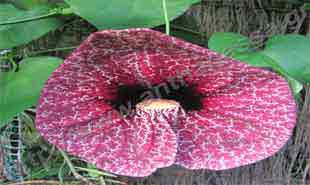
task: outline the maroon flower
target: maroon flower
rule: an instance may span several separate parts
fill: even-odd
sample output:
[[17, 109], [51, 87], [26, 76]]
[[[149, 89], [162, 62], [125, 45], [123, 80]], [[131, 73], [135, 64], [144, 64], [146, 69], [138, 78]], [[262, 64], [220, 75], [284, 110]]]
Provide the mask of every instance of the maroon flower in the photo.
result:
[[119, 31], [110, 30], [94, 33], [52, 74], [42, 92], [37, 113], [37, 129], [49, 142], [66, 151], [96, 165], [100, 168], [116, 174], [131, 176], [148, 176], [157, 169], [175, 164], [191, 169], [203, 169], [222, 170], [250, 164], [274, 154], [286, 143], [291, 134], [296, 122], [296, 106], [290, 89], [286, 81], [275, 73], [242, 63], [197, 46], [149, 29], [130, 29]]

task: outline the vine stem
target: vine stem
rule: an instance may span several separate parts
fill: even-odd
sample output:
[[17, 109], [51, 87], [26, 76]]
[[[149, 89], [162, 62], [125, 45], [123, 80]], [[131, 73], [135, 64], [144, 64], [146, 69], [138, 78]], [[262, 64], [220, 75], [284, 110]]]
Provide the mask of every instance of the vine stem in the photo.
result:
[[166, 34], [169, 35], [170, 35], [170, 26], [168, 14], [166, 2], [166, 0], [162, 0], [162, 4], [164, 13], [165, 23]]
[[41, 15], [28, 18], [15, 20], [11, 21], [4, 22], [0, 22], [0, 26], [7, 25], [22, 23], [27, 22], [33, 21], [41, 19], [43, 19], [53, 16], [61, 14], [62, 15], [72, 14], [74, 12], [69, 8], [64, 8], [66, 9], [60, 8], [61, 9], [57, 8], [59, 9], [55, 9], [46, 14]]
[[4, 25], [8, 25], [21, 23], [28, 22], [41, 19], [47, 18], [51, 16], [57, 15], [58, 13], [58, 11], [55, 11], [51, 12], [47, 14], [33, 17], [29, 18], [21, 19], [12, 21], [2, 22], [1, 21], [0, 26]]

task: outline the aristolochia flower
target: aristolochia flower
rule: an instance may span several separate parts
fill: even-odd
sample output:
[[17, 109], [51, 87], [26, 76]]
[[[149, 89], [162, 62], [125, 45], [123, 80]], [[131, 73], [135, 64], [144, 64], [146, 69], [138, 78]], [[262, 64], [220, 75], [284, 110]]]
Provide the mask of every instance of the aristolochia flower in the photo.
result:
[[51, 75], [42, 92], [38, 107], [36, 125], [38, 130], [46, 140], [60, 148], [104, 170], [117, 174], [129, 176], [148, 176], [157, 169], [175, 164], [191, 169], [202, 169], [223, 170], [253, 163], [273, 155], [288, 141], [296, 122], [296, 106], [288, 84], [283, 78], [273, 72], [250, 66], [197, 46], [149, 29], [110, 30], [94, 33]]

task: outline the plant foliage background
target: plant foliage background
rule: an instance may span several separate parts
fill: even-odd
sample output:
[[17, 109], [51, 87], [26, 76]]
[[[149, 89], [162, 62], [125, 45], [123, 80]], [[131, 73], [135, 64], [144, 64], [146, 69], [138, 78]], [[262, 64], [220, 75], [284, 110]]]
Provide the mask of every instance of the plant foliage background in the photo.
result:
[[[10, 162], [19, 161], [11, 156], [16, 154], [20, 156], [20, 164], [7, 168], [22, 177], [17, 181], [30, 181], [41, 180], [43, 184], [51, 183], [70, 184], [80, 183], [115, 184], [123, 183], [134, 184], [161, 184], [234, 185], [295, 184], [308, 183], [310, 176], [310, 60], [310, 7], [309, 2], [302, 0], [270, 0], [266, 1], [258, 0], [166, 0], [166, 13], [161, 0], [134, 0], [130, 1], [116, 0], [111, 1], [101, 0], [94, 0], [90, 1], [80, 0], [0, 0], [0, 115], [2, 155], [4, 156], [4, 170]], [[298, 125], [294, 132], [294, 136], [284, 148], [274, 156], [258, 163], [248, 166], [220, 172], [208, 171], [187, 171], [176, 167], [160, 170], [151, 177], [143, 179], [133, 179], [115, 176], [101, 171], [90, 165], [69, 156], [44, 142], [37, 133], [34, 127], [35, 107], [41, 88], [51, 72], [62, 62], [64, 58], [92, 32], [103, 29], [121, 29], [133, 27], [150, 27], [155, 29], [203, 46], [250, 64], [276, 71], [288, 80], [299, 104], [299, 116]], [[22, 145], [14, 145], [11, 140], [12, 134], [16, 134]], [[163, 26], [170, 19], [170, 25]], [[3, 184], [11, 182], [3, 180]], [[13, 151], [11, 147], [18, 148]]]

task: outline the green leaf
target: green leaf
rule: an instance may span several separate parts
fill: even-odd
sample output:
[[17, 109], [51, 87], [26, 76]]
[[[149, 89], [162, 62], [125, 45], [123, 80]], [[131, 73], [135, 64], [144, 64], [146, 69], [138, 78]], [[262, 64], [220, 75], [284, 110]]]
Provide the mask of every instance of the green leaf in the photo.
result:
[[[132, 1], [116, 0], [111, 1], [105, 0], [92, 0], [91, 2], [83, 0], [65, 0], [66, 3], [68, 3], [76, 14], [89, 21], [99, 29], [120, 29], [136, 27], [152, 27], [164, 24], [164, 15], [161, 0], [130, 0]], [[173, 19], [185, 12], [192, 4], [201, 1], [199, 0], [167, 0], [167, 5], [169, 20]]]
[[283, 35], [275, 36], [268, 40], [266, 44], [266, 47], [263, 53], [271, 58], [285, 70], [292, 77], [298, 80], [303, 83], [310, 83], [310, 39], [304, 36], [299, 35], [295, 35]]
[[308, 12], [310, 12], [310, 3], [305, 3], [303, 6], [304, 10]]
[[287, 75], [286, 76], [285, 75], [286, 79], [288, 82], [295, 96], [296, 98], [300, 92], [301, 92], [303, 88], [303, 84], [298, 81], [295, 79]]
[[270, 67], [276, 71], [278, 71], [280, 66], [276, 65], [274, 61], [272, 61], [272, 59], [265, 55], [259, 52], [246, 52], [242, 53], [238, 53], [233, 56], [233, 58], [244, 62], [257, 67]]
[[247, 37], [236, 33], [224, 32], [215, 32], [211, 37], [208, 42], [208, 46], [210, 49], [228, 56], [232, 56], [239, 53], [246, 52], [249, 50], [252, 43], [251, 40]]
[[[54, 30], [59, 27], [63, 23], [55, 18], [44, 18], [46, 19], [35, 20], [28, 22], [14, 24], [4, 25], [0, 25], [0, 50], [15, 47], [19, 45], [25, 44], [29, 42], [42, 36], [50, 31]], [[26, 11], [15, 8], [12, 4], [0, 4], [0, 23], [4, 23], [37, 17], [49, 13], [50, 9], [44, 6], [38, 6], [30, 10]]]
[[3, 124], [11, 119], [19, 113], [23, 111], [31, 106], [36, 105], [42, 88], [45, 82], [49, 76], [58, 66], [63, 60], [58, 58], [52, 57], [34, 57], [30, 58], [27, 58], [21, 61], [18, 72], [0, 72], [0, 89], [1, 87], [0, 96], [0, 124]]
[[9, 1], [17, 7], [25, 9], [30, 9], [36, 6], [37, 6], [48, 3], [48, 0], [17, 0], [19, 1], [13, 0], [11, 0]]
[[266, 55], [262, 52], [246, 52], [244, 53], [235, 54], [234, 57], [234, 58], [241, 61], [254, 66], [259, 67], [271, 68], [272, 69], [278, 73], [284, 76], [288, 76], [288, 73], [278, 64], [271, 58]]

